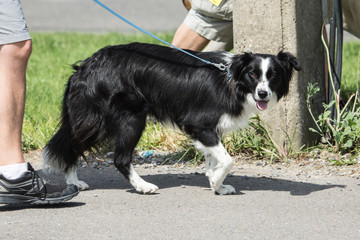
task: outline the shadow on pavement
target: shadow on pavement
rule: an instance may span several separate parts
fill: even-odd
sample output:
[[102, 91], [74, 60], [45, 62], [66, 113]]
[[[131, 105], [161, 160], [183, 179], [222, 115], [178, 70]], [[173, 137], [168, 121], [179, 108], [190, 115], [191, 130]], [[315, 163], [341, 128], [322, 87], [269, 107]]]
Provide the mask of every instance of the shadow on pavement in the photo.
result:
[[[229, 184], [233, 186], [236, 190], [238, 195], [245, 194], [241, 191], [284, 191], [289, 193], [294, 196], [302, 196], [312, 194], [310, 193], [337, 187], [340, 188], [345, 188], [345, 185], [340, 185], [326, 184], [324, 185], [311, 183], [297, 182], [283, 179], [249, 177], [237, 176], [233, 176], [225, 178], [224, 184]], [[163, 174], [161, 175], [151, 175], [142, 177], [147, 181], [156, 184], [160, 189], [163, 188], [179, 187], [183, 185], [186, 186], [196, 186], [208, 188], [209, 184], [207, 179], [204, 175], [182, 174], [179, 177], [179, 174], [175, 174], [175, 176], [171, 174]]]
[[[237, 194], [245, 194], [241, 191], [277, 191], [288, 192], [293, 196], [301, 196], [308, 195], [314, 192], [320, 191], [333, 188], [345, 188], [347, 185], [325, 184], [319, 184], [275, 178], [257, 177], [252, 177], [233, 175], [225, 179], [224, 184], [229, 184], [236, 188]], [[78, 171], [79, 180], [85, 181], [90, 186], [90, 190], [99, 189], [127, 189], [131, 192], [135, 192], [132, 187], [119, 172], [116, 171], [115, 167], [112, 166], [100, 169], [90, 168], [92, 167], [80, 168]], [[140, 174], [144, 180], [157, 185], [161, 189], [171, 188], [185, 186], [193, 186], [201, 188], [209, 188], [209, 183], [206, 176], [202, 174], [171, 173], [159, 172], [155, 169], [143, 169]], [[58, 173], [57, 174], [45, 175], [45, 178], [54, 180], [57, 182], [64, 182], [64, 174]]]
[[85, 205], [85, 203], [79, 202], [75, 202], [71, 201], [73, 202], [64, 202], [56, 204], [46, 204], [42, 205], [38, 204], [27, 204], [7, 205], [1, 205], [0, 208], [0, 212], [14, 211], [28, 209], [51, 209], [70, 208], [79, 207]]

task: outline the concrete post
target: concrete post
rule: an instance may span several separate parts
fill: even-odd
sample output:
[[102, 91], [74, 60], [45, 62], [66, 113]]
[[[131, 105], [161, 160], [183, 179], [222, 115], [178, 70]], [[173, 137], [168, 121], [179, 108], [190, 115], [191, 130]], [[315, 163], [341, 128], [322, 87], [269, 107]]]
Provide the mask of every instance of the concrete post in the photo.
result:
[[299, 149], [304, 145], [312, 145], [318, 137], [309, 131], [309, 126], [313, 127], [313, 122], [306, 107], [306, 89], [309, 82], [317, 82], [322, 90], [315, 101], [315, 114], [322, 112], [321, 102], [326, 99], [321, 98], [324, 94], [324, 51], [321, 42], [322, 9], [320, 0], [263, 0], [259, 1], [247, 0], [234, 0], [234, 9], [233, 13], [234, 25], [234, 47], [235, 53], [241, 53], [246, 51], [250, 51], [258, 53], [264, 53], [277, 54], [279, 50], [287, 51], [292, 53], [298, 58], [303, 69], [299, 74], [295, 74], [290, 85], [290, 91], [288, 96], [284, 99], [280, 101], [276, 108], [260, 116], [269, 128], [275, 141], [280, 145], [286, 144], [289, 139], [286, 135], [291, 136], [295, 135], [292, 144], [295, 149]]

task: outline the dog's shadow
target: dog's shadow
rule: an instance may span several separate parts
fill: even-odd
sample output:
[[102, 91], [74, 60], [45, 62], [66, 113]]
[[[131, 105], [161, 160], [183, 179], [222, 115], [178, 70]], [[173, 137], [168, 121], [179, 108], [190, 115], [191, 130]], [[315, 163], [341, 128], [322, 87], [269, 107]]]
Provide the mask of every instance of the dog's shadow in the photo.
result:
[[[232, 175], [227, 177], [224, 182], [224, 184], [229, 184], [236, 188], [237, 194], [244, 194], [243, 191], [284, 191], [289, 193], [294, 196], [301, 196], [308, 195], [314, 192], [320, 191], [337, 187], [340, 188], [345, 188], [345, 185], [326, 184], [318, 184], [294, 181], [276, 178], [258, 177], [252, 177]], [[79, 180], [85, 181], [90, 186], [90, 190], [99, 189], [125, 189], [130, 192], [137, 193], [128, 182], [124, 178], [112, 165], [101, 169], [96, 169], [91, 167], [81, 168], [78, 171]], [[161, 189], [189, 186], [195, 186], [201, 188], [209, 188], [209, 183], [207, 177], [203, 174], [168, 173], [163, 172], [154, 174], [154, 171], [149, 171], [148, 175], [140, 174], [145, 181], [155, 184]], [[49, 175], [44, 175], [41, 170], [40, 173], [49, 181], [64, 182], [64, 174], [60, 173], [56, 173]]]

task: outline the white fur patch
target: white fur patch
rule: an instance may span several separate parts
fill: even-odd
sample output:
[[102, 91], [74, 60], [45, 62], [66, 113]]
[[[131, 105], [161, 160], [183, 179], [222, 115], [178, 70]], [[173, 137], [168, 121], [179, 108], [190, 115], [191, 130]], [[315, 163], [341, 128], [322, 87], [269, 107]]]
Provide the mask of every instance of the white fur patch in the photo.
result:
[[52, 171], [50, 170], [60, 171], [64, 171], [65, 169], [65, 164], [60, 164], [61, 160], [60, 162], [57, 158], [52, 157], [52, 159], [48, 153], [48, 151], [47, 147], [45, 147], [42, 153], [42, 161], [43, 159], [42, 169], [48, 172]]
[[[256, 108], [256, 103], [252, 94], [248, 94], [246, 100], [246, 101], [243, 106], [243, 111], [241, 115], [239, 116], [232, 116], [228, 114], [225, 114], [221, 117], [217, 126], [218, 132], [222, 134], [238, 130], [247, 126], [249, 118], [253, 116], [252, 115], [256, 114], [260, 112], [261, 111]], [[276, 94], [272, 94], [269, 100], [268, 106], [267, 109], [271, 109], [278, 102], [278, 98]]]
[[[263, 100], [268, 101], [272, 96], [272, 90], [271, 90], [269, 85], [269, 81], [266, 75], [269, 69], [270, 63], [270, 58], [266, 58], [261, 60], [261, 69], [262, 73], [261, 80], [257, 86], [255, 91], [254, 98], [257, 100]], [[263, 99], [259, 97], [258, 92], [260, 91], [264, 91], [267, 93], [267, 97]]]
[[65, 173], [66, 182], [67, 184], [71, 184], [75, 185], [81, 190], [85, 190], [89, 188], [89, 185], [83, 181], [78, 180], [77, 173], [76, 169], [78, 168], [74, 167], [70, 169]]
[[129, 180], [131, 184], [135, 189], [135, 190], [144, 194], [148, 194], [156, 192], [158, 189], [159, 188], [155, 185], [147, 182], [142, 179], [136, 172], [132, 164], [131, 163], [130, 168]]
[[217, 193], [222, 195], [231, 194], [235, 193], [235, 189], [231, 186], [222, 184], [227, 175], [231, 169], [233, 160], [224, 147], [220, 142], [217, 146], [211, 147], [207, 147], [197, 141], [193, 144], [204, 154], [206, 161], [206, 176], [208, 177], [212, 190]]
[[270, 64], [270, 58], [265, 58], [265, 59], [263, 58], [261, 62], [262, 79], [262, 81], [268, 81], [267, 77], [266, 76], [266, 72], [267, 74]]
[[[45, 173], [49, 174], [52, 170], [57, 171], [64, 171], [65, 169], [65, 164], [60, 164], [60, 162], [62, 162], [55, 158], [50, 158], [48, 153], [48, 149], [45, 147], [42, 154], [43, 161], [43, 165], [42, 168]], [[65, 172], [65, 175], [66, 183], [76, 185], [80, 190], [84, 190], [89, 188], [89, 185], [83, 181], [80, 181], [77, 176], [77, 167], [72, 167]]]
[[224, 64], [231, 63], [234, 56], [234, 54], [227, 52], [221, 52], [221, 58], [223, 59], [224, 63]]
[[252, 94], [248, 94], [246, 97], [246, 101], [243, 104], [243, 110], [240, 116], [230, 116], [229, 114], [225, 114], [221, 117], [219, 122], [217, 128], [220, 133], [224, 134], [228, 132], [234, 131], [244, 127], [248, 125], [248, 120], [251, 116], [252, 115], [259, 112], [259, 111], [256, 106], [256, 103]]

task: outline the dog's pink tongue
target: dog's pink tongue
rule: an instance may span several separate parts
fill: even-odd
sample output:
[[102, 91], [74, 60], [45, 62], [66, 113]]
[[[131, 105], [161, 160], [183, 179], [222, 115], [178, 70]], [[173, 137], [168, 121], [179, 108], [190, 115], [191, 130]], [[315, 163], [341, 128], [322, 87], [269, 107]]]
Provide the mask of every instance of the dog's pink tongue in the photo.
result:
[[268, 103], [268, 101], [256, 101], [257, 105], [257, 108], [262, 111], [265, 110], [266, 110]]

